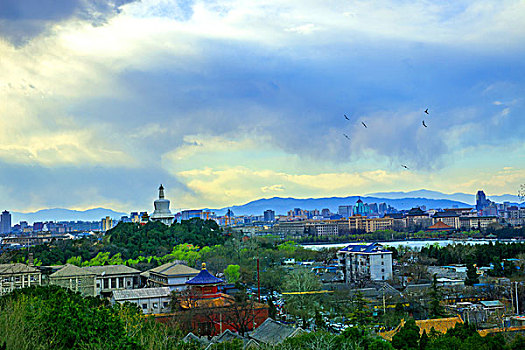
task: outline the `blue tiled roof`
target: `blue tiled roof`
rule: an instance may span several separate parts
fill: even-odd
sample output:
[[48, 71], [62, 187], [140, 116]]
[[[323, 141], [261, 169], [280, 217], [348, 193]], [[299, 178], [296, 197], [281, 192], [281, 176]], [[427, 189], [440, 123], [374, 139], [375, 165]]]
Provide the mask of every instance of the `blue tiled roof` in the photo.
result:
[[185, 282], [187, 284], [194, 285], [198, 285], [215, 284], [224, 283], [224, 280], [221, 279], [214, 276], [205, 269], [202, 269], [195, 277]]
[[388, 250], [384, 249], [380, 244], [376, 243], [366, 245], [362, 244], [352, 244], [340, 250], [342, 251], [355, 252], [370, 253], [375, 251], [388, 252]]

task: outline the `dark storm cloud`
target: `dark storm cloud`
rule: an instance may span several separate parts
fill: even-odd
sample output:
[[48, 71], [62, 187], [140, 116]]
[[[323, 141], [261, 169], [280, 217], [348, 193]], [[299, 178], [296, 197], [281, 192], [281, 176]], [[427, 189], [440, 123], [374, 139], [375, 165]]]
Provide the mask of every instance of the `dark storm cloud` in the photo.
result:
[[36, 36], [44, 32], [50, 25], [73, 18], [77, 18], [81, 20], [85, 20], [95, 25], [99, 25], [105, 23], [107, 19], [120, 12], [120, 6], [137, 0], [2, 0], [0, 3], [0, 37], [3, 37], [16, 45], [21, 45]]
[[[352, 53], [355, 48], [325, 47], [326, 52], [339, 52], [334, 57], [319, 55], [298, 59], [293, 55], [270, 55], [257, 47], [228, 45], [207, 45], [208, 60], [180, 70], [180, 65], [145, 71], [128, 70], [117, 77], [132, 95], [124, 100], [85, 100], [72, 108], [71, 113], [89, 116], [87, 122], [110, 120], [120, 131], [131, 134], [141, 125], [156, 123], [169, 131], [149, 139], [140, 146], [157, 156], [180, 145], [184, 135], [199, 134], [230, 137], [251, 133], [268, 139], [288, 153], [311, 159], [321, 159], [335, 162], [356, 160], [368, 150], [389, 158], [393, 164], [409, 162], [413, 168], [434, 169], [442, 165], [442, 156], [449, 154], [457, 147], [463, 148], [484, 143], [496, 144], [518, 138], [525, 132], [519, 111], [524, 102], [520, 98], [524, 81], [525, 64], [517, 58], [480, 55], [473, 61], [470, 54], [437, 46], [423, 45], [407, 45], [397, 48], [392, 44], [364, 45], [359, 56]], [[497, 100], [513, 101], [514, 105], [504, 112], [504, 106], [493, 104]], [[497, 128], [493, 122], [500, 112], [507, 113], [499, 118]], [[343, 133], [350, 134], [351, 144], [341, 137]], [[351, 115], [351, 121], [342, 120], [343, 112]], [[360, 125], [363, 120], [369, 126], [366, 130]], [[430, 108], [430, 116], [423, 113], [426, 108]], [[422, 127], [423, 118], [429, 127]]]

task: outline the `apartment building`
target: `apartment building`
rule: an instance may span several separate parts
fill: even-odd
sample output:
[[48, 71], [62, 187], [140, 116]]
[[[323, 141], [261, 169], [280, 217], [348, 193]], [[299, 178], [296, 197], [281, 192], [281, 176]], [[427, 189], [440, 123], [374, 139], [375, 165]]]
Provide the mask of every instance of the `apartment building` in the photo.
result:
[[353, 283], [364, 280], [379, 281], [383, 281], [391, 279], [393, 275], [392, 268], [392, 252], [387, 250], [381, 245], [376, 242], [371, 244], [352, 244], [340, 250], [337, 254], [339, 265], [342, 267], [345, 283]]

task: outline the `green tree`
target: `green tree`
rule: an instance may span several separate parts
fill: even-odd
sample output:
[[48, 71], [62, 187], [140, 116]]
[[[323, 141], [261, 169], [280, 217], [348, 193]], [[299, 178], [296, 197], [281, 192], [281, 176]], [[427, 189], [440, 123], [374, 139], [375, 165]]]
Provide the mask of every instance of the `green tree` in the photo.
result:
[[136, 349], [143, 348], [147, 344], [163, 344], [168, 346], [170, 333], [169, 329], [165, 326], [148, 321], [137, 307], [131, 304], [110, 306], [107, 301], [92, 297], [84, 298], [79, 294], [56, 286], [40, 286], [21, 289], [0, 298], [0, 343], [6, 343], [8, 348], [59, 349], [85, 349], [89, 348], [104, 349]]
[[420, 331], [413, 319], [408, 319], [398, 333], [393, 336], [392, 341], [392, 345], [395, 349], [410, 350], [418, 350], [419, 348]]
[[423, 332], [420, 337], [419, 344], [419, 349], [421, 350], [425, 350], [430, 340], [426, 332], [427, 331], [423, 331]]
[[318, 294], [307, 293], [322, 290], [322, 285], [318, 278], [314, 274], [307, 270], [302, 268], [296, 268], [287, 275], [283, 288], [287, 292], [291, 292], [295, 294], [286, 295], [286, 305], [290, 313], [299, 317], [303, 323], [303, 327], [307, 327], [308, 319], [312, 317], [319, 304], [318, 299]]
[[479, 278], [478, 276], [476, 267], [472, 264], [467, 264], [467, 270], [465, 282], [465, 285], [470, 286], [479, 283]]
[[436, 317], [440, 317], [443, 313], [443, 307], [441, 306], [441, 302], [443, 295], [440, 288], [439, 287], [437, 281], [437, 275], [435, 274], [434, 273], [433, 280], [430, 291], [430, 300], [429, 305], [430, 305], [429, 309], [431, 317], [436, 318]]
[[228, 283], [236, 283], [240, 278], [240, 266], [238, 265], [228, 265], [226, 269], [224, 270], [224, 274]]

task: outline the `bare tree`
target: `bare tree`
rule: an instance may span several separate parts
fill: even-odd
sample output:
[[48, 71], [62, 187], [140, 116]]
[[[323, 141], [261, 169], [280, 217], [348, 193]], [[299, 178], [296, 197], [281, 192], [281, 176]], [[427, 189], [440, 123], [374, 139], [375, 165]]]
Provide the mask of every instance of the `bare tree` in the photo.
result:
[[227, 306], [223, 308], [223, 313], [222, 320], [223, 324], [228, 326], [243, 336], [254, 328], [254, 323], [256, 319], [259, 304], [255, 302], [253, 298], [248, 298], [245, 293], [237, 293], [234, 300]]

